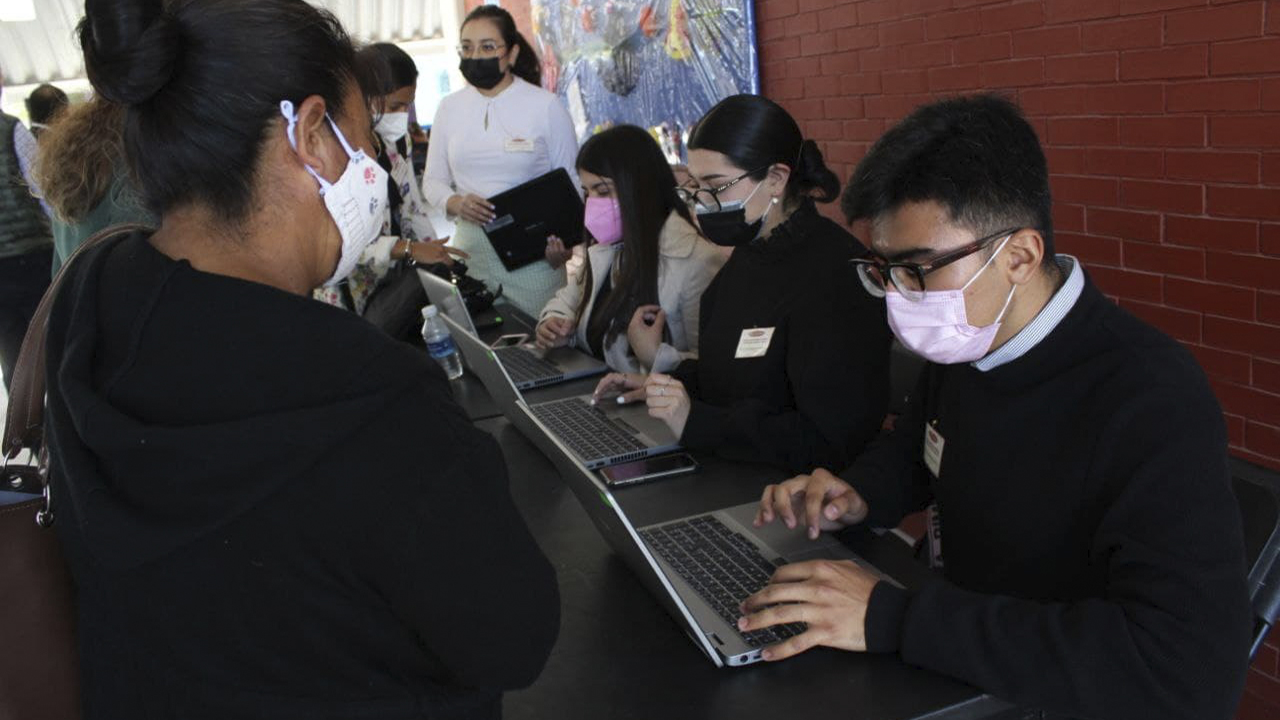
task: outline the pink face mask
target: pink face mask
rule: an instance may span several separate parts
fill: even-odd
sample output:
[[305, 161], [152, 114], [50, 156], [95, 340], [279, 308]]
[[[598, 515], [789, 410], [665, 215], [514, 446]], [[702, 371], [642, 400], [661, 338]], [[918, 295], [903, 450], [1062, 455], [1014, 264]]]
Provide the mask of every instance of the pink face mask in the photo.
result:
[[924, 296], [918, 301], [910, 301], [897, 292], [887, 292], [886, 298], [888, 321], [897, 338], [911, 351], [930, 361], [940, 364], [956, 364], [978, 360], [987, 354], [1000, 328], [1002, 319], [1011, 301], [1016, 285], [1011, 288], [1002, 309], [994, 322], [986, 327], [976, 327], [968, 323], [964, 296], [964, 292], [991, 263], [1008, 241], [1007, 236], [985, 264], [958, 290], [924, 292]]
[[610, 245], [619, 242], [622, 238], [623, 231], [619, 205], [615, 197], [587, 197], [585, 204], [584, 224], [599, 244]]

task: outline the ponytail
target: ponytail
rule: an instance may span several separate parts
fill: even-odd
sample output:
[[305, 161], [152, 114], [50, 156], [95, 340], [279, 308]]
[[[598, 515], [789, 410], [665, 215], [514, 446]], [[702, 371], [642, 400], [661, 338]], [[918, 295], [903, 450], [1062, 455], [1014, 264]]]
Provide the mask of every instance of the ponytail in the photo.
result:
[[728, 97], [718, 103], [700, 119], [692, 130], [688, 144], [689, 149], [706, 149], [724, 154], [733, 165], [745, 171], [754, 171], [750, 178], [759, 181], [763, 179], [772, 165], [781, 164], [792, 169], [786, 188], [785, 200], [792, 205], [807, 197], [828, 204], [839, 196], [840, 180], [826, 165], [821, 152], [813, 140], [804, 139], [797, 123], [785, 109], [768, 99], [753, 95], [741, 94]]
[[793, 170], [788, 185], [790, 189], [793, 185], [797, 195], [807, 195], [822, 203], [830, 203], [838, 197], [840, 189], [840, 180], [826, 165], [822, 154], [816, 143], [810, 139], [805, 139], [801, 145], [797, 163]]

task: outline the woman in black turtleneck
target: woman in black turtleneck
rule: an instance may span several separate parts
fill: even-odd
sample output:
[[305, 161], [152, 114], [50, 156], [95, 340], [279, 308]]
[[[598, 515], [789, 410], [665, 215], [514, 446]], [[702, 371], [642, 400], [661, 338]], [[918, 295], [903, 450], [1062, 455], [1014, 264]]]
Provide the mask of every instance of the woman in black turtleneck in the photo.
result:
[[[770, 463], [793, 473], [851, 460], [880, 429], [887, 407], [889, 333], [882, 302], [862, 292], [850, 260], [867, 252], [855, 237], [818, 213], [814, 201], [829, 202], [839, 194], [839, 183], [812, 140], [804, 140], [794, 119], [778, 105], [760, 96], [736, 95], [721, 101], [697, 123], [689, 140], [690, 186], [681, 191], [696, 210], [702, 233], [713, 242], [732, 248], [732, 256], [702, 296], [698, 359], [684, 361], [669, 375], [607, 375], [596, 389], [598, 399], [622, 390], [624, 400], [646, 400], [653, 416], [665, 420], [687, 448], [714, 452], [729, 459]], [[628, 335], [661, 334], [664, 328], [637, 316]]]

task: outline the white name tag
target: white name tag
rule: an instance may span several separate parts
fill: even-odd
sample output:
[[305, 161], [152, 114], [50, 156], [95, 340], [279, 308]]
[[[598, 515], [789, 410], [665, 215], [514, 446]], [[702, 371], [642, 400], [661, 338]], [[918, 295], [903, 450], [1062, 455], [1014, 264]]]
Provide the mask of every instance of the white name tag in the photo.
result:
[[535, 151], [534, 141], [529, 139], [509, 139], [505, 141], [505, 151], [509, 153], [531, 153]]
[[924, 436], [923, 459], [926, 465], [935, 478], [939, 477], [945, 443], [945, 439], [932, 425], [926, 424]]
[[761, 357], [767, 353], [775, 328], [752, 328], [743, 330], [740, 339], [735, 355], [735, 359]]

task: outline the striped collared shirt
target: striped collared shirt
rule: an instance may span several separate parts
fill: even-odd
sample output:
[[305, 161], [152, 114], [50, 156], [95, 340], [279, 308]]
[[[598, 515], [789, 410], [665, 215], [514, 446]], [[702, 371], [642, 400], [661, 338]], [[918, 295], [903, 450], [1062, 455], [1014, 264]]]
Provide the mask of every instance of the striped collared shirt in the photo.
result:
[[1079, 261], [1072, 256], [1058, 255], [1056, 261], [1067, 279], [1036, 317], [1002, 346], [972, 364], [979, 371], [986, 372], [1017, 359], [1037, 345], [1056, 327], [1072, 308], [1080, 296], [1084, 285], [1084, 276]]

